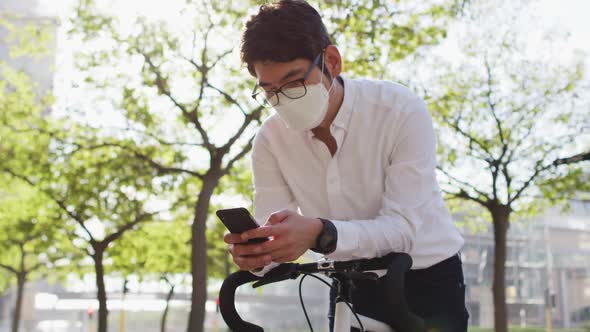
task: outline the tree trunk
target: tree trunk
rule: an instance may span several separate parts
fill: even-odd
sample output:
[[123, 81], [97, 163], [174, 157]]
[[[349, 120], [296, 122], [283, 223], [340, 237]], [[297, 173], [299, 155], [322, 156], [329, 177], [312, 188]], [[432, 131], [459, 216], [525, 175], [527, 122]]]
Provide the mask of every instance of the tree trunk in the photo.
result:
[[509, 224], [510, 208], [505, 206], [497, 206], [490, 210], [493, 218], [494, 236], [495, 247], [494, 252], [494, 276], [493, 285], [494, 317], [495, 332], [508, 332], [508, 326], [506, 298], [505, 273], [505, 265], [507, 253], [507, 233]]
[[230, 275], [231, 271], [230, 256], [229, 252], [226, 250], [224, 253], [224, 264], [225, 276], [226, 278]]
[[203, 184], [195, 208], [195, 213], [192, 228], [192, 255], [191, 260], [192, 282], [191, 309], [187, 332], [204, 332], [205, 306], [207, 298], [206, 286], [207, 278], [206, 239], [206, 223], [210, 201], [213, 192], [219, 181], [219, 177], [213, 176], [208, 176], [203, 180]]
[[95, 263], [96, 278], [97, 292], [97, 298], [99, 303], [98, 318], [98, 328], [97, 332], [107, 332], [108, 326], [107, 327], [108, 321], [108, 313], [106, 292], [104, 280], [104, 270], [103, 261], [104, 249], [99, 246], [94, 246], [95, 253], [93, 256]]
[[166, 304], [165, 309], [162, 316], [161, 323], [161, 332], [165, 332], [166, 328], [166, 322], [167, 316], [169, 309], [169, 303], [174, 293], [175, 286], [171, 284], [171, 287], [167, 296], [166, 300]]
[[16, 304], [14, 309], [12, 325], [12, 332], [18, 332], [20, 322], [22, 307], [25, 283], [26, 283], [26, 273], [22, 271], [17, 275], [17, 289]]

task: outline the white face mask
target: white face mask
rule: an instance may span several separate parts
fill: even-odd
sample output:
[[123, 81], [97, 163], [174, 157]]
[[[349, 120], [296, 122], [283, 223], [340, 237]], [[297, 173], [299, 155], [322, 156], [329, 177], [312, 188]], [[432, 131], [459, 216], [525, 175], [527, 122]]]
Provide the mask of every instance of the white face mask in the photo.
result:
[[334, 85], [334, 78], [328, 91], [322, 82], [324, 77], [323, 68], [323, 60], [322, 62], [322, 77], [320, 83], [311, 85], [306, 85], [307, 92], [303, 97], [296, 99], [290, 99], [283, 96], [279, 100], [279, 104], [275, 105], [274, 108], [289, 128], [300, 131], [310, 130], [320, 125], [324, 118], [327, 112], [329, 103], [329, 93]]

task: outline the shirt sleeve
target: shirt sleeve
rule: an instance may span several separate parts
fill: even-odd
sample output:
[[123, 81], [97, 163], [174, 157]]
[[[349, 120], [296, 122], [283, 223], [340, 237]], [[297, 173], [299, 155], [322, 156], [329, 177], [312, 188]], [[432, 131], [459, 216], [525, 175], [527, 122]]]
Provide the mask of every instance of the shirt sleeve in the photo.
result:
[[[264, 225], [271, 213], [284, 209], [296, 210], [297, 204], [282, 174], [277, 161], [270, 148], [270, 143], [260, 130], [255, 139], [251, 158], [254, 184], [254, 216], [258, 224]], [[260, 271], [251, 271], [254, 275], [262, 276], [273, 268], [280, 264], [272, 262]]]
[[393, 138], [392, 148], [389, 158], [389, 164], [385, 170], [385, 181], [381, 207], [376, 218], [367, 220], [332, 220], [338, 232], [338, 237], [336, 250], [325, 257], [336, 260], [344, 260], [379, 257], [392, 252], [400, 252], [411, 253], [416, 236], [422, 225], [429, 204], [435, 202], [439, 194], [439, 189], [436, 177], [436, 146], [434, 131], [431, 117], [424, 103], [420, 100], [415, 100], [406, 105], [406, 112], [403, 121]]

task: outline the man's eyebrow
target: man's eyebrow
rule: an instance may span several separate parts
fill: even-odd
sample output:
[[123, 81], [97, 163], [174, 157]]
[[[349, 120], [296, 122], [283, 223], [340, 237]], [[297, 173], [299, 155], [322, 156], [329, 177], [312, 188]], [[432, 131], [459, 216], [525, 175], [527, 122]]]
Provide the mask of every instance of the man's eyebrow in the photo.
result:
[[[278, 81], [281, 82], [286, 80], [297, 75], [301, 74], [304, 70], [303, 68], [296, 68], [291, 70]], [[258, 86], [263, 87], [270, 85], [272, 83], [263, 82], [259, 82]]]

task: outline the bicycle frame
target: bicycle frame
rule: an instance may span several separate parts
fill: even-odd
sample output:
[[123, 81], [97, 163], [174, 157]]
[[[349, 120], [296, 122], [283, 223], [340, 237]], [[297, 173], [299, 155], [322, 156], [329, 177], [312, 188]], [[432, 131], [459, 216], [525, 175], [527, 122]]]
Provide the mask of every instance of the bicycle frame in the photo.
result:
[[[350, 332], [350, 328], [353, 327], [361, 330], [359, 323], [353, 315], [348, 306], [343, 302], [336, 303], [334, 325], [334, 332]], [[358, 316], [362, 323], [365, 330], [373, 332], [396, 332], [390, 326], [384, 323], [374, 319], [358, 314]]]

